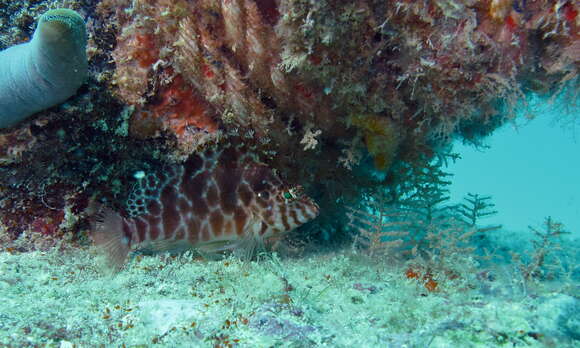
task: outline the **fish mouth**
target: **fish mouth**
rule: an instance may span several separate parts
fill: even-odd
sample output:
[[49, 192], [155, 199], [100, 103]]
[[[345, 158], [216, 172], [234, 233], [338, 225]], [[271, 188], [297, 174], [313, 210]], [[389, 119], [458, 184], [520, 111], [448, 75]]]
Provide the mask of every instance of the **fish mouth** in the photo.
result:
[[320, 211], [320, 207], [319, 206], [316, 202], [312, 201], [311, 205], [312, 203], [313, 216], [314, 214], [313, 218], [315, 218], [319, 215]]
[[318, 216], [320, 212], [320, 208], [318, 204], [311, 199], [310, 198], [306, 198], [302, 201], [305, 206], [306, 210], [304, 216], [306, 221], [302, 222], [305, 223], [314, 219]]

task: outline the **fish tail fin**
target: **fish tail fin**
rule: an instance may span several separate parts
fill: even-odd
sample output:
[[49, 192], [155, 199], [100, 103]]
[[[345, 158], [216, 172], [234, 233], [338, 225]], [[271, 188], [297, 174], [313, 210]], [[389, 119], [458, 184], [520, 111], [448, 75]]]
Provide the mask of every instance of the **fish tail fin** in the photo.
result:
[[106, 255], [110, 266], [117, 270], [121, 269], [129, 253], [130, 249], [129, 241], [123, 232], [123, 226], [124, 220], [122, 216], [118, 213], [109, 208], [104, 208], [97, 214], [92, 226], [92, 231], [91, 236], [95, 245]]

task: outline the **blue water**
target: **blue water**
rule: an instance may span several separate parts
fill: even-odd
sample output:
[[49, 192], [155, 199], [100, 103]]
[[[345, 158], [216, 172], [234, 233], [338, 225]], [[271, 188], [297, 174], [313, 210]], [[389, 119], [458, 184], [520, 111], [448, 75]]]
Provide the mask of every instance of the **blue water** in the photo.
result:
[[[496, 224], [502, 224], [505, 230], [526, 234], [529, 225], [538, 226], [542, 223], [545, 217], [550, 216], [563, 223], [573, 237], [580, 238], [580, 110], [565, 99], [556, 99], [553, 103], [549, 99], [532, 96], [527, 99], [528, 105], [518, 108], [518, 118], [502, 127], [492, 134], [485, 142], [488, 148], [475, 148], [469, 145], [457, 144], [453, 150], [461, 154], [462, 159], [449, 166], [449, 171], [454, 174], [451, 187], [451, 201], [459, 201], [469, 192], [492, 196], [492, 200], [498, 213], [485, 221]], [[525, 117], [530, 114], [536, 117], [529, 120]]]

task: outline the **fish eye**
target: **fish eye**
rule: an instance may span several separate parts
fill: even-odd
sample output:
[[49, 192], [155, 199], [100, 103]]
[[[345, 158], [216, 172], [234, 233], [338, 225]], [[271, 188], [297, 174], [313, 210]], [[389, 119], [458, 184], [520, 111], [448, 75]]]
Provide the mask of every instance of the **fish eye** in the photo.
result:
[[263, 191], [258, 193], [258, 197], [264, 199], [264, 200], [268, 200], [269, 198], [269, 193], [267, 191]]
[[294, 200], [298, 199], [303, 196], [303, 188], [300, 186], [294, 186], [283, 193], [283, 197], [287, 200]]

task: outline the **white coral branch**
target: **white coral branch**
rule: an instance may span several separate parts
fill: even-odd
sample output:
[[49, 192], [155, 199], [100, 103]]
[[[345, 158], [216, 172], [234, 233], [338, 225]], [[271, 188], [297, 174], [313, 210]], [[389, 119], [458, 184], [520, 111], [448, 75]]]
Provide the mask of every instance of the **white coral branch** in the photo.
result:
[[300, 144], [304, 144], [304, 146], [303, 150], [306, 151], [311, 149], [315, 149], [318, 144], [318, 140], [315, 138], [318, 136], [323, 132], [320, 129], [315, 131], [314, 132], [311, 124], [309, 124], [306, 128], [305, 133], [301, 141], [300, 140]]

